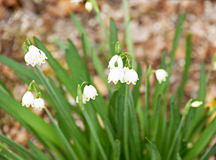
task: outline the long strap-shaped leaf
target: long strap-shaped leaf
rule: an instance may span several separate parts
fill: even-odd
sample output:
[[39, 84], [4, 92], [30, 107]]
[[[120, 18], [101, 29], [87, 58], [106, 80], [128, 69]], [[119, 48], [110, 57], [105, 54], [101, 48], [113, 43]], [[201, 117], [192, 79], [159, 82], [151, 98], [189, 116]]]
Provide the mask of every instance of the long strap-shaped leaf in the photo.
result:
[[[58, 137], [51, 126], [45, 122], [42, 118], [36, 115], [27, 108], [22, 106], [20, 102], [18, 102], [12, 97], [6, 94], [5, 93], [0, 86], [0, 107], [2, 108], [13, 117], [23, 125], [28, 125], [33, 129], [39, 134], [45, 138], [49, 141], [60, 147], [62, 147], [61, 143], [59, 143], [59, 141]], [[47, 132], [44, 132], [45, 131]]]
[[211, 124], [209, 124], [207, 128], [202, 133], [199, 138], [193, 146], [193, 147], [183, 158], [183, 160], [191, 160], [196, 158], [201, 152], [202, 151], [204, 150], [212, 139], [213, 136], [215, 136], [216, 130], [216, 117]]
[[59, 115], [60, 113], [63, 119], [64, 117], [64, 121], [68, 128], [72, 127], [73, 131], [75, 131], [76, 137], [74, 136], [71, 137], [74, 138], [78, 138], [80, 137], [79, 142], [80, 142], [84, 145], [87, 145], [87, 142], [85, 138], [80, 136], [81, 135], [78, 135], [82, 133], [77, 131], [73, 124], [72, 126], [73, 123], [71, 115], [69, 115], [65, 109], [67, 108], [64, 109], [64, 105], [63, 107], [59, 98], [56, 94], [52, 87], [51, 86], [48, 81], [38, 67], [36, 65], [35, 69], [43, 84], [46, 89], [50, 95], [53, 101], [58, 107]]
[[97, 54], [96, 53], [96, 52], [91, 44], [89, 38], [88, 40], [87, 34], [81, 24], [78, 20], [74, 14], [71, 14], [71, 18], [76, 26], [79, 32], [81, 37], [84, 35], [85, 39], [84, 37], [86, 44], [85, 42], [86, 46], [86, 50], [87, 48], [89, 52], [92, 60], [93, 64], [95, 67], [99, 75], [102, 79], [106, 85], [109, 91], [112, 92], [112, 90], [110, 86], [107, 81], [107, 78], [104, 72], [103, 66]]
[[36, 155], [32, 153], [24, 147], [21, 145], [8, 138], [2, 134], [0, 134], [0, 138], [1, 142], [3, 142], [10, 146], [11, 148], [20, 154], [27, 155], [33, 158], [36, 158]]

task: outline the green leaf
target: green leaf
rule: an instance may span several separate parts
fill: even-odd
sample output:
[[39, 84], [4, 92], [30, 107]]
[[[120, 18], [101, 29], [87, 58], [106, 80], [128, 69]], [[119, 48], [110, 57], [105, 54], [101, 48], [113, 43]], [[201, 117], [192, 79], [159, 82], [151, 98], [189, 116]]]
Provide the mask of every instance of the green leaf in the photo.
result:
[[200, 158], [199, 160], [208, 160], [210, 157], [211, 156], [215, 154], [216, 150], [216, 143], [212, 146], [211, 147], [211, 148], [206, 151]]
[[156, 146], [146, 137], [146, 138], [150, 145], [149, 145], [146, 147], [150, 150], [150, 154], [151, 160], [161, 160], [161, 157], [159, 152]]
[[115, 54], [115, 47], [116, 43], [118, 40], [118, 35], [116, 26], [114, 21], [111, 17], [110, 19], [110, 43], [111, 55], [114, 56]]
[[[1, 105], [0, 107], [2, 108], [14, 118], [23, 125], [25, 126], [27, 125], [31, 127], [35, 131], [39, 134], [44, 137], [46, 137], [47, 141], [49, 141], [60, 147], [61, 145], [57, 136], [52, 127], [48, 124], [40, 117], [36, 115], [27, 108], [22, 106], [20, 102], [18, 102], [10, 96], [4, 93], [0, 87], [0, 101]], [[46, 132], [43, 131], [46, 130]], [[31, 118], [31, 122], [30, 120]]]
[[21, 145], [8, 138], [2, 134], [0, 134], [0, 138], [1, 142], [3, 142], [10, 146], [12, 149], [20, 154], [27, 156], [28, 155], [29, 157], [28, 158], [30, 157], [35, 159], [36, 157], [36, 155], [32, 153], [24, 147]]
[[47, 157], [38, 147], [34, 145], [35, 144], [30, 141], [29, 141], [26, 143], [30, 146], [28, 147], [32, 147], [30, 148], [36, 153], [37, 157], [36, 159], [40, 160], [44, 159], [42, 160], [51, 160], [51, 158]]
[[40, 40], [35, 37], [34, 38], [35, 44], [36, 44], [38, 48], [39, 48], [45, 53], [48, 58], [48, 60], [47, 60], [50, 65], [55, 72], [56, 75], [59, 80], [67, 89], [73, 97], [76, 97], [76, 88], [72, 85], [71, 84], [71, 79], [66, 70], [55, 60], [51, 54], [46, 48]]
[[140, 80], [138, 80], [136, 85], [134, 85], [132, 93], [134, 103], [135, 109], [137, 107], [138, 101], [139, 101], [141, 97], [140, 96], [140, 89], [142, 78], [142, 69], [140, 63], [138, 63], [137, 66], [137, 72], [139, 79]]
[[121, 149], [121, 142], [119, 140], [115, 140], [115, 146], [113, 151], [113, 155], [112, 159], [115, 160], [119, 160], [120, 159]]
[[86, 49], [89, 51], [91, 59], [92, 59], [92, 62], [97, 71], [99, 75], [102, 79], [106, 85], [110, 93], [112, 92], [112, 90], [110, 86], [107, 81], [107, 76], [105, 75], [102, 63], [99, 58], [91, 43], [90, 42], [90, 41], [87, 36], [87, 34], [81, 24], [78, 20], [74, 14], [71, 14], [71, 18], [76, 26], [79, 32], [81, 37], [84, 35], [85, 42], [86, 46]]
[[6, 65], [14, 70], [16, 74], [20, 76], [20, 77], [24, 77], [24, 76], [29, 78], [30, 80], [34, 80], [38, 83], [40, 83], [40, 81], [36, 74], [28, 68], [25, 66], [5, 56], [1, 55], [0, 56], [0, 62]]
[[59, 127], [58, 126], [51, 114], [48, 110], [49, 109], [45, 108], [46, 113], [47, 113], [51, 120], [58, 134], [60, 139], [61, 139], [62, 142], [65, 150], [67, 154], [68, 159], [69, 158], [72, 158], [76, 160], [78, 160], [78, 158], [72, 147], [70, 143], [66, 138]]
[[77, 49], [74, 44], [73, 44], [71, 40], [68, 40], [69, 46], [68, 50], [67, 48], [66, 51], [66, 60], [69, 67], [70, 72], [71, 72], [73, 85], [75, 85], [74, 89], [79, 84], [80, 84], [87, 79], [86, 76], [85, 72], [83, 72], [83, 68], [84, 68], [81, 57], [80, 56]]
[[[122, 0], [124, 12], [124, 23], [126, 30], [125, 28], [126, 39], [127, 45], [127, 49], [129, 53], [133, 58], [134, 56], [134, 49], [132, 37], [131, 33], [130, 24], [130, 20], [129, 9], [127, 0]], [[136, 67], [135, 58], [132, 61], [132, 65], [134, 69]]]
[[185, 61], [184, 70], [182, 76], [182, 80], [177, 90], [175, 96], [176, 101], [177, 99], [177, 106], [180, 107], [181, 105], [182, 100], [184, 93], [184, 88], [187, 81], [189, 68], [190, 67], [191, 59], [192, 49], [191, 34], [189, 33], [187, 34], [186, 43], [186, 54]]
[[216, 117], [212, 122], [212, 123], [208, 125], [206, 129], [201, 134], [199, 138], [193, 146], [191, 150], [189, 151], [188, 152], [183, 158], [183, 160], [189, 160], [194, 159], [204, 150], [215, 135], [216, 131]]

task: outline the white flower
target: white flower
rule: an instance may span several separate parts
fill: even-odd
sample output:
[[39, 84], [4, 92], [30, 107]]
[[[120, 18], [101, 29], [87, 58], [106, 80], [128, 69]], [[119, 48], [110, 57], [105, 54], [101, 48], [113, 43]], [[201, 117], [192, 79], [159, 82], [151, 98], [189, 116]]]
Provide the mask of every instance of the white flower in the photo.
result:
[[168, 73], [164, 70], [163, 69], [160, 69], [156, 70], [156, 77], [160, 84], [163, 80], [164, 83], [166, 81], [166, 77], [168, 77]]
[[85, 97], [86, 101], [89, 101], [91, 99], [95, 100], [96, 96], [98, 95], [96, 90], [94, 86], [90, 85], [88, 86], [87, 84], [84, 88], [83, 95]]
[[43, 99], [41, 98], [36, 98], [33, 103], [33, 108], [41, 110], [43, 108], [45, 108], [45, 104]]
[[216, 70], [216, 62], [214, 62], [213, 70]]
[[[83, 94], [82, 97], [83, 104], [86, 104], [86, 98]], [[76, 99], [76, 103], [79, 103], [79, 100], [77, 95]]]
[[117, 83], [120, 79], [121, 83], [124, 83], [125, 82], [124, 77], [124, 72], [123, 68], [114, 67], [109, 73], [108, 78], [108, 83], [112, 82], [111, 81], [115, 84], [117, 84]]
[[34, 100], [34, 98], [33, 94], [29, 91], [28, 91], [23, 95], [22, 100], [22, 106], [24, 106], [28, 107], [33, 104]]
[[77, 5], [84, 0], [70, 0], [71, 3], [75, 3]]
[[125, 72], [124, 79], [127, 84], [133, 83], [135, 86], [137, 82], [137, 80], [139, 80], [137, 72], [135, 70], [127, 68], [124, 68]]
[[190, 105], [193, 107], [198, 107], [204, 103], [201, 101], [195, 101]]
[[89, 12], [91, 12], [93, 8], [93, 6], [91, 2], [86, 2], [85, 5], [85, 9]]
[[26, 66], [27, 65], [31, 64], [33, 67], [37, 64], [40, 65], [46, 62], [44, 61], [47, 59], [48, 59], [43, 51], [42, 51], [36, 47], [32, 45], [30, 46], [29, 47], [28, 52], [26, 54], [24, 58], [26, 62]]
[[123, 68], [123, 62], [121, 57], [117, 55], [115, 55], [110, 59], [109, 63], [108, 68], [110, 68], [111, 71], [115, 66], [115, 62], [116, 64], [117, 62], [118, 68]]

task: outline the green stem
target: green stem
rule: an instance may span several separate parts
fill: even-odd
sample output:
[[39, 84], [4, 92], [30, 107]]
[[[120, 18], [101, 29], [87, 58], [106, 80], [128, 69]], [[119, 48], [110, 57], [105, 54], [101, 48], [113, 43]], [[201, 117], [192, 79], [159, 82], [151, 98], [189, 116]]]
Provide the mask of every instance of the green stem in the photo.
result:
[[207, 75], [206, 82], [207, 83], [208, 83], [210, 76], [213, 70], [214, 64], [216, 60], [216, 54], [215, 52], [214, 58], [213, 58], [211, 63], [211, 67]]
[[99, 22], [103, 30], [107, 43], [110, 44], [109, 37], [104, 23], [101, 17], [99, 8], [98, 7], [96, 0], [90, 0], [96, 13], [99, 20]]
[[169, 160], [171, 157], [172, 153], [174, 149], [180, 134], [182, 127], [184, 121], [188, 113], [191, 106], [191, 104], [192, 100], [189, 100], [188, 103], [187, 103], [183, 113], [183, 115], [177, 130], [175, 134], [174, 139], [173, 139], [171, 147], [168, 153], [167, 159], [165, 160]]
[[66, 150], [68, 154], [68, 156], [69, 154], [71, 158], [72, 157], [77, 160], [78, 160], [78, 158], [75, 153], [71, 146], [71, 145], [65, 137], [58, 125], [56, 123], [54, 119], [48, 109], [45, 107], [45, 110], [51, 120], [53, 124], [60, 136], [62, 140], [64, 145], [65, 145]]
[[104, 160], [107, 160], [107, 157], [103, 148], [100, 142], [99, 138], [92, 122], [87, 112], [86, 111], [82, 102], [82, 94], [81, 87], [82, 86], [78, 85], [78, 91], [77, 89], [78, 94], [79, 106], [80, 107], [87, 122], [89, 126], [93, 136], [100, 152]]
[[124, 16], [125, 20], [124, 21], [126, 29], [125, 28], [126, 35], [127, 47], [128, 51], [132, 56], [133, 57], [132, 64], [132, 65], [135, 70], [136, 65], [135, 63], [134, 50], [132, 38], [131, 33], [130, 27], [129, 22], [130, 24], [130, 19], [128, 5], [127, 0], [123, 0]]
[[[41, 81], [52, 98], [52, 99], [57, 106], [61, 106], [62, 108], [60, 101], [58, 97], [55, 93], [53, 89], [49, 83], [48, 82], [46, 78], [37, 66], [36, 65], [35, 69], [37, 73], [41, 80]], [[64, 143], [62, 144], [65, 146], [65, 150], [68, 152], [68, 156], [69, 155], [75, 159], [78, 160], [78, 159], [71, 146], [60, 129], [59, 127], [55, 125], [57, 128], [58, 134], [59, 132], [60, 137]], [[67, 125], [69, 128], [70, 124], [70, 122], [66, 120]], [[61, 113], [60, 110], [59, 113]]]
[[128, 132], [129, 132], [128, 123], [128, 118], [129, 120], [128, 115], [128, 97], [129, 87], [126, 83], [125, 86], [125, 92], [124, 107], [124, 111], [123, 115], [124, 113], [123, 125], [124, 129], [123, 127], [123, 136], [124, 148], [125, 156], [126, 160], [127, 160], [131, 159], [129, 157], [129, 150], [128, 145], [129, 147], [128, 140], [128, 135], [129, 137]]

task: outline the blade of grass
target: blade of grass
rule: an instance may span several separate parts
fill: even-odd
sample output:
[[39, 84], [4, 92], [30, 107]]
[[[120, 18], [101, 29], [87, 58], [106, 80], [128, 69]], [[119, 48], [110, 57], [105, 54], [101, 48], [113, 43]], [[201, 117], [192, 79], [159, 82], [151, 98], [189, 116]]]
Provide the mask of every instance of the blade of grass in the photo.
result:
[[35, 159], [36, 157], [36, 155], [32, 153], [24, 147], [21, 145], [8, 138], [2, 134], [0, 132], [0, 138], [1, 142], [3, 142], [10, 146], [13, 150], [21, 154], [30, 156], [31, 157]]
[[150, 151], [151, 156], [151, 160], [161, 160], [161, 157], [159, 152], [156, 146], [146, 137], [146, 139], [149, 143], [151, 145], [148, 145], [148, 147]]
[[185, 62], [184, 69], [182, 77], [182, 80], [177, 90], [176, 91], [175, 98], [177, 101], [177, 106], [180, 107], [181, 105], [184, 92], [184, 88], [187, 81], [189, 68], [190, 67], [191, 59], [192, 50], [191, 35], [190, 33], [187, 34], [186, 43], [186, 53]]
[[128, 51], [131, 56], [134, 57], [132, 60], [132, 65], [134, 69], [136, 66], [135, 60], [134, 53], [134, 49], [133, 42], [131, 34], [130, 23], [129, 9], [128, 5], [127, 0], [123, 0], [122, 4], [123, 2], [124, 16], [124, 24], [126, 29], [125, 30], [126, 34], [127, 48]]
[[93, 7], [96, 13], [100, 23], [101, 27], [102, 27], [105, 38], [106, 38], [107, 44], [110, 44], [109, 37], [104, 23], [100, 14], [100, 11], [97, 4], [96, 0], [90, 0], [90, 2], [92, 2]]
[[[170, 61], [167, 71], [168, 75], [167, 79], [165, 83], [166, 84], [166, 88], [165, 93], [164, 92], [165, 97], [167, 97], [170, 86], [170, 77], [171, 75], [174, 62], [175, 55], [178, 44], [182, 33], [183, 27], [183, 23], [185, 19], [185, 13], [182, 13], [179, 18], [175, 34], [173, 41], [172, 48], [170, 55]], [[168, 99], [166, 98], [164, 104], [165, 107], [167, 105], [167, 101]]]
[[212, 146], [211, 147], [211, 148], [204, 153], [200, 158], [199, 160], [207, 160], [211, 157], [209, 156], [215, 155], [216, 151], [216, 143]]
[[129, 114], [130, 118], [129, 122], [131, 123], [130, 126], [131, 137], [132, 137], [131, 139], [136, 147], [135, 151], [135, 155], [136, 159], [141, 159], [141, 155], [140, 153], [142, 152], [141, 148], [141, 144], [140, 133], [138, 120], [137, 115], [134, 104], [132, 96], [130, 92], [129, 93]]
[[51, 158], [47, 157], [38, 147], [33, 144], [35, 143], [32, 143], [32, 142], [28, 140], [27, 143], [29, 146], [29, 148], [30, 146], [32, 150], [36, 153], [37, 157], [38, 160], [43, 160], [41, 159], [46, 160], [51, 160]]
[[87, 37], [87, 33], [85, 31], [83, 27], [74, 14], [70, 14], [71, 18], [73, 21], [79, 32], [81, 38], [84, 35], [85, 42], [86, 46], [86, 50], [87, 48], [90, 54], [90, 56], [92, 60], [93, 64], [95, 67], [99, 75], [102, 79], [106, 85], [110, 93], [112, 92], [112, 90], [110, 86], [107, 81], [107, 78], [104, 72], [103, 66], [91, 43], [90, 42], [89, 38]]
[[116, 26], [114, 21], [111, 17], [110, 19], [110, 45], [111, 55], [114, 56], [115, 54], [115, 47], [116, 43], [118, 40], [118, 35]]
[[139, 79], [139, 80], [135, 86], [133, 88], [132, 94], [135, 108], [137, 108], [137, 104], [140, 99], [140, 89], [142, 78], [142, 69], [140, 63], [138, 63], [137, 66], [137, 72]]

